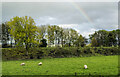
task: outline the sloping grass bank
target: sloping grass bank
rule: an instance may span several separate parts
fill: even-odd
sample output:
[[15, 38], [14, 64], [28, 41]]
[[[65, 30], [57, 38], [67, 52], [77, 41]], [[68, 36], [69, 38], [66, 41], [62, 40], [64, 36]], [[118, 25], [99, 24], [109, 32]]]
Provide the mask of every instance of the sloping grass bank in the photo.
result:
[[[24, 60], [8, 61], [3, 61], [2, 64], [2, 74], [5, 75], [76, 75], [74, 74], [79, 75], [117, 75], [118, 73], [118, 56], [116, 55], [114, 56], [101, 56], [85, 57], [68, 58], [58, 58], [40, 59]], [[38, 63], [41, 62], [44, 64], [42, 66], [38, 66]], [[21, 62], [22, 64], [23, 62], [27, 65], [23, 66], [20, 66]], [[88, 69], [84, 69], [83, 66], [86, 65], [88, 66]]]

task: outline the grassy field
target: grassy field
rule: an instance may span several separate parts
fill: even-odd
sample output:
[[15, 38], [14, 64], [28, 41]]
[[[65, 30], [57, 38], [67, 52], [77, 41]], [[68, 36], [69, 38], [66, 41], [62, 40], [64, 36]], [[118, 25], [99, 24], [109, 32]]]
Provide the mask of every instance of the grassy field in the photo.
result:
[[[45, 59], [29, 60], [10, 61], [3, 61], [2, 66], [2, 74], [5, 75], [75, 75], [75, 73], [78, 75], [117, 75], [118, 73], [118, 56], [95, 56], [93, 57], [86, 57], [70, 58], [59, 58]], [[23, 62], [27, 64], [24, 66], [20, 66], [20, 64]], [[38, 66], [38, 63], [41, 62], [44, 64], [42, 66]], [[88, 69], [85, 69], [83, 68], [85, 64], [88, 66]]]

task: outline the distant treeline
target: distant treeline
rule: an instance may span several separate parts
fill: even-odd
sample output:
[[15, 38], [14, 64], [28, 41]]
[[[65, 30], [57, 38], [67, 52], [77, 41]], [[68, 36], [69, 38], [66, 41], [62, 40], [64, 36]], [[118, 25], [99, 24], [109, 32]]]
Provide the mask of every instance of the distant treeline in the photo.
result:
[[115, 30], [111, 31], [101, 30], [97, 31], [93, 34], [89, 35], [91, 40], [91, 44], [93, 44], [90, 46], [98, 46], [96, 47], [101, 46], [107, 46], [105, 47], [112, 46], [120, 46], [120, 29]]
[[[55, 46], [68, 47], [83, 47], [87, 45], [88, 39], [84, 37], [75, 30], [73, 29], [67, 29], [60, 27], [56, 25], [46, 25], [36, 26], [34, 19], [33, 19], [30, 17], [24, 16], [26, 17], [19, 17], [17, 16], [11, 19], [9, 20], [11, 21], [7, 21], [4, 23], [2, 23], [2, 41], [3, 47], [12, 47], [13, 46], [12, 43], [14, 39], [15, 43], [15, 47], [23, 47], [27, 49], [25, 50], [29, 50], [29, 48], [34, 47], [43, 47], [57, 45]], [[120, 42], [120, 29], [118, 29], [116, 30], [111, 31], [101, 30], [97, 31], [89, 36], [89, 38], [91, 42], [89, 45], [90, 46], [96, 47], [101, 46], [107, 46], [105, 47], [112, 46], [118, 46], [120, 45], [119, 40]], [[8, 41], [11, 41], [9, 46], [7, 44]]]

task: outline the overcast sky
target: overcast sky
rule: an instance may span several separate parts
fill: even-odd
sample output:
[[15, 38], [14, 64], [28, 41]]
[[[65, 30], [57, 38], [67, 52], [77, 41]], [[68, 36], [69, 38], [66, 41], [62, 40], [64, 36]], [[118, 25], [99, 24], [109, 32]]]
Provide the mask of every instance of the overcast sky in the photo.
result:
[[76, 30], [81, 34], [86, 37], [88, 37], [88, 35], [93, 33], [98, 30], [102, 29], [109, 30], [117, 29], [118, 27], [118, 3], [116, 2], [3, 2], [2, 5], [2, 20], [3, 22], [8, 21], [12, 18], [16, 16], [31, 16], [35, 21], [37, 26], [39, 26], [42, 24], [55, 24], [64, 28], [72, 28]]

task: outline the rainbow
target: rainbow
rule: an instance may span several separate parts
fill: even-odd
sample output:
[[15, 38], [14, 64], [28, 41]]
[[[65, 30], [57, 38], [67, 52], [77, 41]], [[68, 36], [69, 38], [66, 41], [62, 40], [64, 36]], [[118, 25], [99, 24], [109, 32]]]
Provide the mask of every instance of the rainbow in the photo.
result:
[[[73, 7], [81, 14], [82, 14], [85, 19], [92, 25], [90, 26], [94, 28], [95, 26], [95, 25], [92, 20], [84, 10], [84, 9], [81, 8], [79, 4], [79, 7], [78, 4], [76, 2], [72, 1], [73, 2], [70, 2]], [[98, 27], [98, 26], [97, 25], [97, 27]]]
[[77, 10], [89, 21], [87, 22], [91, 22], [92, 24], [92, 20], [87, 14], [80, 6], [81, 5], [77, 6], [79, 5], [74, 2], [71, 2], [71, 3], [75, 8]]

